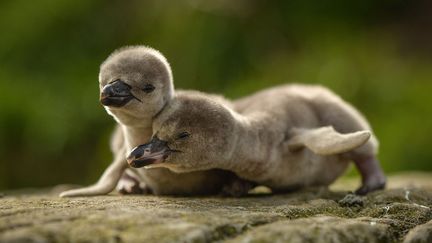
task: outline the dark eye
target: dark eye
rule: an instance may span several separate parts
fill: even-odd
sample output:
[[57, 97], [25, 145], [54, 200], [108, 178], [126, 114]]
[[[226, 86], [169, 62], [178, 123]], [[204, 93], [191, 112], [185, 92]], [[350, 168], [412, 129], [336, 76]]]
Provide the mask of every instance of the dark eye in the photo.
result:
[[178, 134], [177, 137], [179, 139], [184, 139], [189, 137], [191, 135], [187, 132], [182, 132]]
[[146, 84], [142, 90], [147, 93], [148, 93], [152, 92], [155, 88], [154, 86], [150, 84]]

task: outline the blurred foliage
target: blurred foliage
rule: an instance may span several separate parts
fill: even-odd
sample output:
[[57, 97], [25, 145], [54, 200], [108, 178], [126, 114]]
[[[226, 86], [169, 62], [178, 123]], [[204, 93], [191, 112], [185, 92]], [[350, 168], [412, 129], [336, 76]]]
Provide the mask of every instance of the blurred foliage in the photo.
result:
[[124, 45], [145, 44], [160, 50], [172, 64], [176, 88], [196, 89], [223, 94], [230, 98], [236, 98], [270, 86], [289, 82], [318, 83], [329, 87], [356, 106], [368, 117], [381, 143], [380, 158], [387, 173], [402, 170], [432, 170], [432, 154], [429, 150], [432, 131], [432, 31], [432, 4], [428, 1], [383, 0], [343, 1], [311, 1], [217, 0], [161, 1], [41, 0], [32, 2], [21, 0], [2, 0], [0, 4], [0, 100], [0, 189], [72, 183], [88, 184], [95, 181], [111, 160], [108, 142], [114, 122], [105, 112], [99, 103], [97, 78], [99, 65], [113, 50]]

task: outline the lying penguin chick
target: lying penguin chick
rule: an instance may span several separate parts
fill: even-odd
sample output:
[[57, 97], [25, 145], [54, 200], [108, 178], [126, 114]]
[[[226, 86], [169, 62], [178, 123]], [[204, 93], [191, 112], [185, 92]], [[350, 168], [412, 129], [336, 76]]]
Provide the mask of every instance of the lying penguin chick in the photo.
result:
[[233, 171], [240, 177], [269, 187], [276, 191], [283, 191], [306, 186], [321, 185], [328, 185], [344, 172], [350, 161], [354, 161], [362, 176], [362, 186], [357, 190], [357, 194], [365, 194], [371, 191], [381, 189], [385, 186], [385, 178], [376, 157], [378, 143], [365, 119], [353, 108], [327, 89], [318, 86], [288, 85], [265, 90], [242, 100], [236, 104], [241, 114], [235, 112], [228, 107], [204, 96], [188, 96], [178, 95], [177, 104], [162, 111], [155, 119], [153, 124], [154, 134], [150, 142], [136, 147], [127, 158], [131, 167], [166, 168], [176, 172], [186, 172], [216, 168]]
[[[212, 193], [224, 184], [228, 178], [234, 177], [231, 172], [212, 171], [198, 172], [180, 175], [174, 173], [166, 169], [147, 171], [143, 169], [127, 169], [126, 156], [128, 151], [140, 144], [148, 142], [152, 134], [152, 119], [166, 106], [173, 102], [174, 94], [174, 88], [170, 66], [163, 55], [152, 48], [141, 46], [134, 46], [119, 49], [112, 54], [102, 63], [99, 74], [100, 94], [100, 100], [108, 113], [114, 117], [118, 124], [114, 132], [111, 143], [111, 149], [114, 155], [114, 160], [96, 184], [89, 187], [64, 192], [59, 196], [85, 196], [106, 194], [110, 192], [116, 187], [122, 193], [141, 193], [152, 192], [156, 194], [195, 194]], [[229, 104], [223, 97], [212, 95], [213, 98]], [[196, 91], [180, 91], [193, 95]]]

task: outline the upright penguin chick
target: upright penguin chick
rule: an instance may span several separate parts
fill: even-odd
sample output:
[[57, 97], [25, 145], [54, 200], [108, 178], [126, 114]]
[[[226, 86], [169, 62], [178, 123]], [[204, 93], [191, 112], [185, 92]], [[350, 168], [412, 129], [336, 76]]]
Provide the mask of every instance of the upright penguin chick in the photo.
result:
[[[70, 196], [85, 196], [106, 194], [112, 191], [118, 183], [119, 192], [132, 193], [141, 193], [150, 191], [156, 194], [195, 194], [212, 193], [233, 176], [231, 172], [219, 171], [203, 171], [179, 175], [163, 168], [150, 171], [143, 169], [133, 169], [127, 168], [126, 155], [134, 147], [140, 144], [148, 142], [152, 134], [152, 119], [167, 106], [174, 102], [174, 88], [170, 66], [164, 56], [154, 49], [143, 46], [132, 46], [119, 49], [111, 54], [101, 65], [99, 75], [100, 101], [108, 113], [116, 120], [118, 124], [112, 137], [111, 146], [114, 156], [114, 160], [96, 184], [88, 187], [64, 192], [59, 196], [65, 197]], [[214, 96], [215, 99], [223, 100], [221, 96]], [[190, 91], [179, 91], [185, 93], [197, 93]]]
[[188, 96], [178, 95], [176, 105], [162, 111], [155, 119], [153, 125], [155, 131], [151, 141], [135, 148], [128, 157], [129, 164], [134, 167], [165, 168], [178, 172], [186, 172], [216, 168], [233, 171], [242, 178], [271, 187], [274, 191], [283, 191], [306, 186], [319, 185], [328, 185], [343, 173], [350, 161], [354, 161], [362, 176], [362, 185], [356, 192], [361, 195], [374, 190], [382, 189], [385, 185], [385, 178], [376, 157], [378, 143], [365, 119], [356, 110], [327, 89], [317, 86], [295, 85], [287, 85], [265, 90], [237, 102], [235, 107], [242, 112], [238, 114], [228, 107], [204, 96]]

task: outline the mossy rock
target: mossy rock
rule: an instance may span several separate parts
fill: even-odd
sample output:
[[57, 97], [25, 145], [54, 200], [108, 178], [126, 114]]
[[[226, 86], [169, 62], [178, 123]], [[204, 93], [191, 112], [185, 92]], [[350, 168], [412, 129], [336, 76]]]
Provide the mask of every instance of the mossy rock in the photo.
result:
[[409, 232], [405, 238], [404, 243], [428, 243], [432, 242], [432, 221], [429, 221], [428, 223], [421, 225], [418, 226], [413, 229]]
[[372, 193], [365, 197], [359, 197], [340, 190], [328, 190], [324, 188], [312, 188], [293, 193], [276, 195], [255, 195], [243, 198], [130, 196], [111, 195], [85, 198], [59, 198], [56, 193], [37, 191], [6, 192], [4, 197], [0, 199], [0, 242], [213, 242], [217, 241], [240, 242], [408, 242], [431, 242], [432, 221], [432, 181], [424, 180], [424, 184], [412, 186], [409, 182], [416, 178], [414, 173], [406, 175], [397, 175], [397, 183], [403, 187], [389, 189]]
[[324, 216], [314, 216], [314, 217], [291, 220], [285, 220], [272, 223], [266, 225], [252, 230], [241, 236], [232, 240], [232, 242], [270, 242], [268, 243], [281, 242], [299, 243], [310, 242], [344, 242], [342, 243], [359, 242], [371, 243], [378, 242], [393, 242], [395, 239], [388, 229], [390, 227], [383, 223], [374, 223], [373, 219], [368, 218], [352, 219]]

